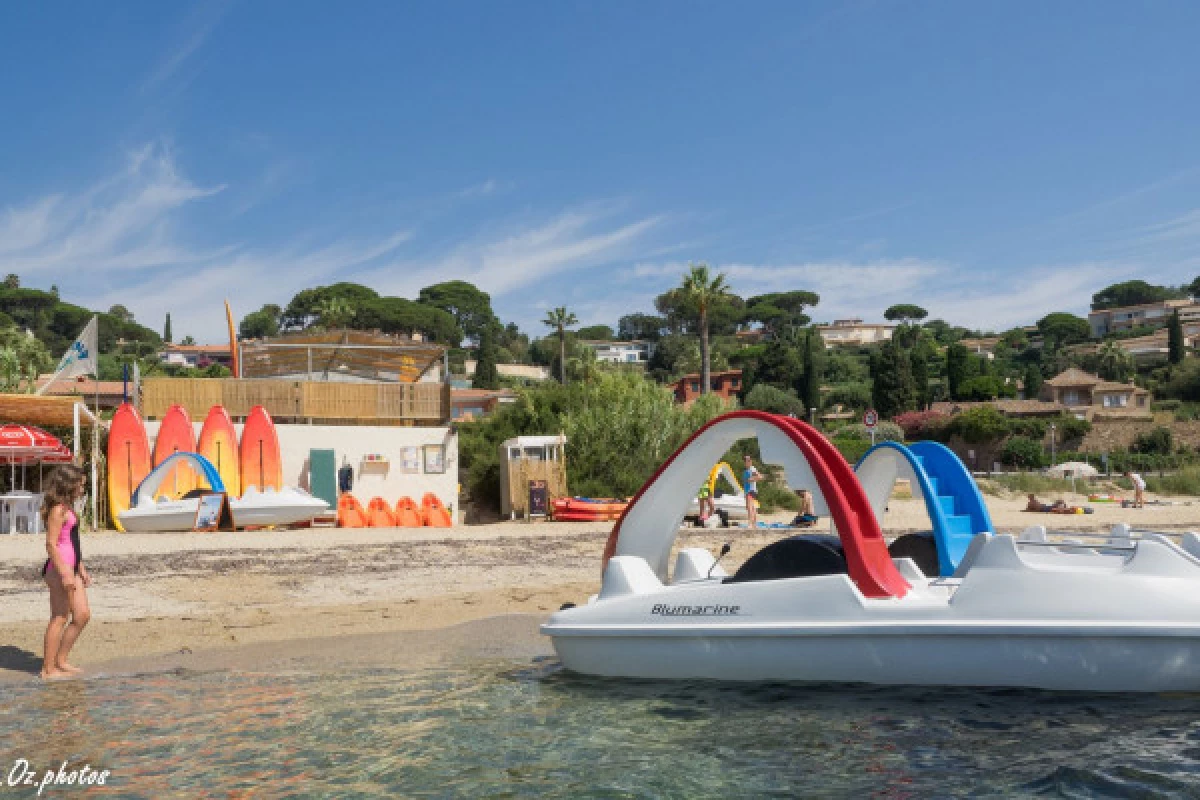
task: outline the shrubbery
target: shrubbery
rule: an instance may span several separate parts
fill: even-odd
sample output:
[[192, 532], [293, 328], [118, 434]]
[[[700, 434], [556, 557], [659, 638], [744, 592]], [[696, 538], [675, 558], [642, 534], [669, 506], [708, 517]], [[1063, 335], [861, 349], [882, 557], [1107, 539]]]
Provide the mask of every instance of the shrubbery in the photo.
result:
[[1026, 436], [1018, 435], [1010, 438], [1005, 442], [1000, 454], [1000, 461], [1006, 465], [1029, 469], [1038, 468], [1045, 464], [1045, 452], [1040, 440], [1035, 440]]
[[[885, 421], [880, 421], [875, 428], [874, 435], [875, 441], [889, 441], [902, 442], [905, 438], [904, 430], [898, 425], [893, 422]], [[840, 439], [857, 439], [869, 442], [871, 438], [871, 431], [863, 423], [853, 423], [838, 429], [836, 436]]]
[[503, 407], [490, 417], [460, 425], [460, 466], [465, 484], [474, 502], [491, 507], [498, 506], [500, 494], [499, 445], [506, 439], [520, 435], [565, 433], [568, 486], [573, 494], [592, 496], [629, 496], [635, 493], [657, 468], [698, 428], [727, 408], [721, 399], [708, 394], [687, 407], [676, 404], [670, 392], [636, 374], [602, 372], [593, 382], [566, 385], [549, 383], [521, 392], [518, 401]]
[[756, 385], [747, 393], [743, 404], [746, 408], [784, 415], [792, 415], [803, 420], [808, 420], [808, 412], [803, 403], [797, 396], [794, 391], [785, 391], [770, 385], [761, 383]]
[[904, 439], [910, 441], [927, 440], [944, 440], [946, 430], [951, 418], [948, 414], [934, 411], [914, 411], [902, 413], [894, 417], [892, 421], [903, 429]]
[[1010, 428], [1008, 419], [992, 406], [978, 406], [964, 411], [953, 417], [949, 426], [949, 432], [960, 437], [968, 443], [979, 444], [996, 441], [1008, 435]]
[[1131, 448], [1131, 452], [1150, 455], [1169, 455], [1172, 451], [1172, 433], [1167, 427], [1158, 426], [1148, 432], [1142, 433], [1137, 436]]

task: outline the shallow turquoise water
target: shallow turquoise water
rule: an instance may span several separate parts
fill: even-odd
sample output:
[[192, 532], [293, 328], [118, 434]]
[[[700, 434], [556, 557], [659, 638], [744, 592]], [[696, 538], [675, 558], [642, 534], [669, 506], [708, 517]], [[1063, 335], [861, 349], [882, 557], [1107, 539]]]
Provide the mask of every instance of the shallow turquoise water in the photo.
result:
[[[1024, 692], [783, 685], [745, 686], [701, 682], [661, 683], [588, 679], [563, 672], [551, 660], [528, 664], [496, 663], [432, 670], [359, 670], [337, 673], [188, 672], [108, 678], [47, 686], [35, 684], [0, 687], [0, 780], [19, 757], [41, 769], [67, 761], [113, 771], [103, 793], [123, 797], [215, 796], [520, 797], [572, 798], [813, 796], [890, 797], [1050, 795], [1143, 797], [1200, 795], [1200, 697], [1081, 695]], [[35, 796], [34, 790], [0, 788], [0, 796]], [[78, 787], [65, 787], [42, 796], [80, 796]]]

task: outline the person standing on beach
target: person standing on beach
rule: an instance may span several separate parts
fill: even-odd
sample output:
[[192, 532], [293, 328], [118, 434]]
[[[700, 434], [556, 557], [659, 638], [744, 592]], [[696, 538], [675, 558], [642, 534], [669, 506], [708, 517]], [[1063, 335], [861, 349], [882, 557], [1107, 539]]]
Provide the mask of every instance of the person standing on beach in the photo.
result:
[[1133, 505], [1134, 508], [1143, 508], [1145, 504], [1144, 492], [1146, 487], [1146, 483], [1140, 474], [1128, 470], [1124, 475], [1129, 478], [1133, 486], [1135, 495]]
[[85, 491], [84, 472], [75, 466], [62, 466], [51, 472], [44, 486], [43, 520], [46, 533], [46, 546], [48, 557], [42, 568], [42, 574], [50, 592], [51, 617], [44, 637], [44, 662], [41, 674], [42, 679], [64, 678], [79, 674], [82, 670], [70, 664], [67, 657], [90, 618], [90, 609], [86, 590], [92, 583], [83, 561], [79, 536], [79, 526], [74, 507]]
[[761, 474], [756, 468], [750, 455], [745, 455], [742, 481], [745, 488], [745, 493], [749, 527], [757, 528], [757, 513], [758, 497], [757, 482], [761, 478]]

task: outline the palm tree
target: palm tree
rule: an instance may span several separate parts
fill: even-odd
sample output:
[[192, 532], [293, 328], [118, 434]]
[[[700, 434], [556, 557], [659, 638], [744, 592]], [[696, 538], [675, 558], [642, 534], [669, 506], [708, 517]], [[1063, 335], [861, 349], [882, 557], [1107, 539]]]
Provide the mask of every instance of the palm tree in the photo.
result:
[[320, 303], [318, 309], [319, 323], [327, 329], [342, 328], [349, 324], [354, 316], [354, 309], [346, 298], [335, 296], [327, 299]]
[[1109, 341], [1102, 344], [1097, 352], [1098, 373], [1106, 380], [1124, 382], [1128, 381], [1136, 369], [1132, 356], [1115, 341]]
[[572, 327], [578, 324], [578, 318], [564, 306], [555, 308], [547, 312], [546, 316], [543, 322], [546, 326], [556, 330], [560, 346], [560, 382], [566, 384], [566, 352], [565, 337], [567, 328]]
[[711, 389], [711, 366], [709, 346], [708, 315], [713, 306], [729, 296], [730, 292], [723, 273], [711, 274], [708, 266], [702, 263], [689, 266], [689, 271], [684, 274], [681, 288], [682, 292], [698, 315], [701, 357], [701, 394], [708, 394]]
[[582, 347], [570, 360], [570, 371], [574, 380], [590, 383], [599, 375], [599, 364], [595, 350], [590, 347]]

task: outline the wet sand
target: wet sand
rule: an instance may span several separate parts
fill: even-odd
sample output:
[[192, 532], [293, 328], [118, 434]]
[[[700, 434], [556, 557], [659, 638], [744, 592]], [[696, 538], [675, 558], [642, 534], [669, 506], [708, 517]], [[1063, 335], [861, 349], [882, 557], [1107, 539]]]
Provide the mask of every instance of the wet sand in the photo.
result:
[[[255, 663], [318, 654], [332, 659], [391, 658], [410, 648], [444, 652], [433, 643], [462, 635], [482, 648], [507, 641], [505, 635], [489, 636], [492, 625], [453, 627], [503, 615], [522, 615], [505, 630], [529, 630], [565, 602], [582, 602], [599, 588], [601, 554], [612, 524], [511, 522], [446, 530], [419, 529], [317, 530], [204, 534], [85, 534], [82, 544], [95, 582], [89, 593], [94, 616], [72, 659], [88, 669], [136, 669], [138, 663], [191, 667], [228, 662], [253, 651]], [[46, 590], [38, 574], [45, 550], [40, 536], [0, 536], [0, 680], [26, 680], [40, 668], [41, 640], [47, 614]], [[1129, 509], [1095, 503], [1096, 514], [1072, 516], [1021, 513], [1024, 497], [987, 498], [998, 531], [1015, 532], [1035, 523], [1059, 530], [1106, 532], [1116, 521], [1159, 530], [1200, 529], [1200, 503]], [[791, 532], [778, 530], [685, 530], [675, 545], [716, 549], [727, 540], [734, 546], [724, 564], [731, 570], [763, 546]], [[929, 528], [922, 502], [897, 499], [890, 504], [884, 527], [889, 535]], [[544, 641], [529, 652], [549, 653]], [[788, 520], [791, 514], [778, 514], [772, 521]], [[431, 632], [420, 636], [403, 636], [410, 631]], [[826, 520], [815, 530], [829, 530]]]

